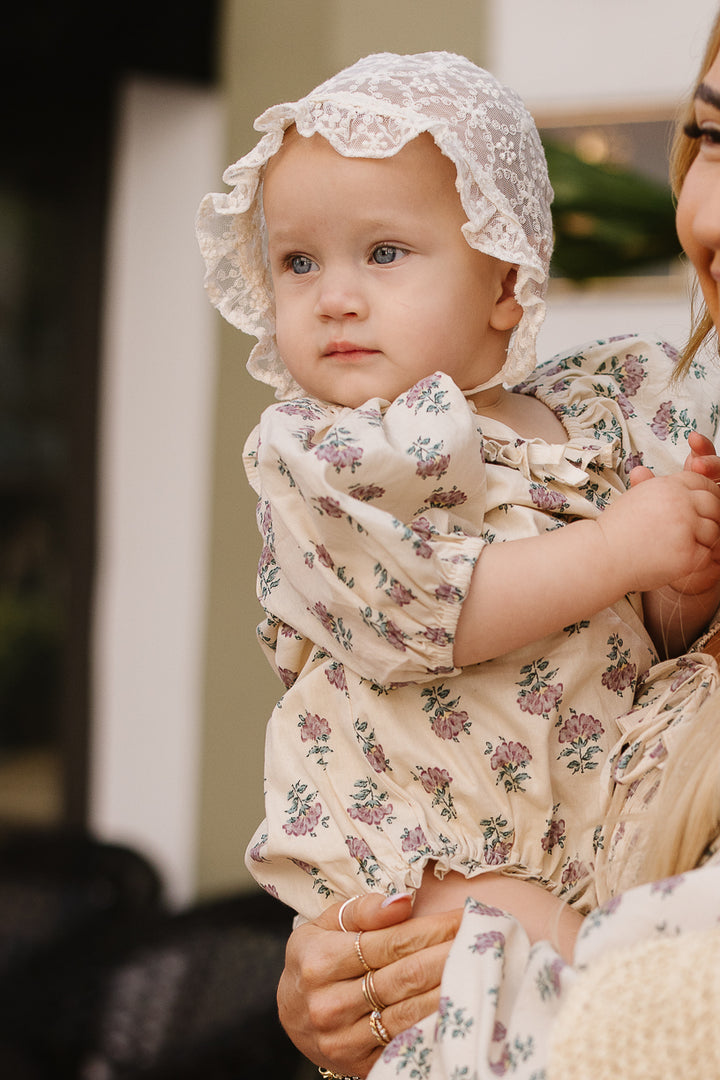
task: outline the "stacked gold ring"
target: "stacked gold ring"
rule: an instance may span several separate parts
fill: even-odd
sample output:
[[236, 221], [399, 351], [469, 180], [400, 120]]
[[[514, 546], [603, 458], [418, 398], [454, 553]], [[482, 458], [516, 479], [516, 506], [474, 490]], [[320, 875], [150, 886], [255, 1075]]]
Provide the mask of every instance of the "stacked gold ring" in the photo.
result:
[[370, 1016], [370, 1026], [374, 1037], [381, 1046], [385, 1046], [392, 1040], [382, 1021], [381, 1012], [375, 1009]]
[[370, 973], [372, 969], [370, 967], [367, 963], [362, 952], [360, 942], [362, 931], [359, 931], [354, 940], [354, 945], [356, 953], [361, 964], [366, 973]]
[[379, 1013], [387, 1007], [379, 998], [374, 983], [373, 974], [375, 973], [371, 970], [367, 970], [362, 980], [362, 989], [365, 999], [371, 1010]]

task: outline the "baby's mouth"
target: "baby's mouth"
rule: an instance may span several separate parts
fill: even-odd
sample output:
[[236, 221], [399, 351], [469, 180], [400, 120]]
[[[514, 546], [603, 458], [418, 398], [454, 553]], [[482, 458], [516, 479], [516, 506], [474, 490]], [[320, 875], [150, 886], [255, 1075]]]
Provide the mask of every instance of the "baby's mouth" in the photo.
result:
[[341, 356], [349, 360], [355, 358], [360, 358], [375, 354], [378, 350], [351, 342], [345, 340], [330, 342], [321, 355], [326, 357], [335, 356]]

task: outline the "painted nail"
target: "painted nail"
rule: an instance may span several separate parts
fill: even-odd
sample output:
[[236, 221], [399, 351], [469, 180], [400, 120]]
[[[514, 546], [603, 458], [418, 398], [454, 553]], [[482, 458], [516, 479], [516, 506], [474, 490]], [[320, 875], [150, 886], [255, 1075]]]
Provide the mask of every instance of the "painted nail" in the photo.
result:
[[410, 898], [413, 899], [413, 893], [408, 892], [394, 894], [386, 898], [381, 904], [381, 908], [387, 908], [397, 901]]

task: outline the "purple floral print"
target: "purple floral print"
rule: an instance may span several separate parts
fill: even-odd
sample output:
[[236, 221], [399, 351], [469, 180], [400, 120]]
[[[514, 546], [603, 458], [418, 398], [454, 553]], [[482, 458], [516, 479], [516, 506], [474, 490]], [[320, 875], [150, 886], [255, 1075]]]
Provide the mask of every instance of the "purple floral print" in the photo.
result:
[[490, 762], [491, 769], [498, 772], [496, 783], [502, 781], [507, 791], [517, 792], [526, 790], [523, 784], [531, 778], [527, 771], [523, 771], [532, 759], [532, 755], [526, 746], [516, 741], [507, 741], [503, 739], [494, 749], [489, 742], [484, 753], [491, 753]]
[[363, 449], [353, 444], [353, 440], [346, 429], [340, 428], [329, 432], [322, 443], [315, 448], [315, 456], [321, 460], [325, 460], [339, 472], [344, 469], [349, 468], [351, 472], [355, 472], [363, 457]]
[[382, 498], [385, 494], [385, 488], [375, 484], [367, 484], [365, 485], [354, 485], [349, 490], [352, 497], [362, 502], [370, 502], [374, 500]]
[[411, 830], [407, 830], [402, 836], [401, 845], [402, 850], [406, 852], [414, 852], [426, 847], [428, 844], [427, 838], [421, 827], [418, 826]]

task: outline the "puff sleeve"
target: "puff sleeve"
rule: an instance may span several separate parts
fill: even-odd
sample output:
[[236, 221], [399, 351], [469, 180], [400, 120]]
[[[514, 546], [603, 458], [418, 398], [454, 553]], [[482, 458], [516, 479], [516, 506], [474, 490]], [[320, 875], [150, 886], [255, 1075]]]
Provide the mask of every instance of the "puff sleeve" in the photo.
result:
[[365, 677], [381, 683], [412, 681], [453, 670], [452, 654], [455, 626], [481, 546], [486, 481], [482, 441], [474, 412], [449, 376], [435, 373], [389, 404], [377, 398], [352, 411], [306, 398], [269, 407], [246, 445], [245, 461], [249, 480], [258, 495], [258, 521], [263, 540], [258, 579], [258, 596], [266, 612]]

